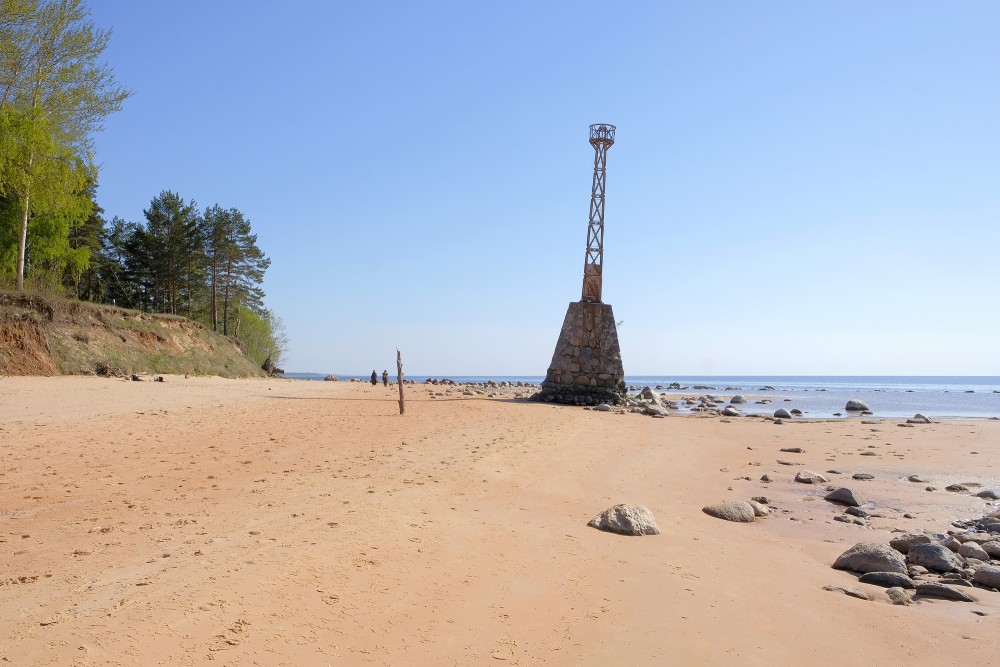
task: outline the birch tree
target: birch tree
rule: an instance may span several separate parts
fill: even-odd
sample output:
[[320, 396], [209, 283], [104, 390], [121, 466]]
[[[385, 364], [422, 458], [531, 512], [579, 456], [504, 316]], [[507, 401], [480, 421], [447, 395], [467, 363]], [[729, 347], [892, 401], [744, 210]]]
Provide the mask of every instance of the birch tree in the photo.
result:
[[23, 289], [29, 224], [34, 213], [49, 213], [66, 204], [65, 197], [84, 191], [87, 180], [93, 177], [94, 167], [93, 134], [101, 129], [104, 118], [119, 109], [131, 92], [118, 84], [110, 67], [100, 60], [112, 32], [96, 28], [90, 18], [90, 11], [81, 0], [0, 0], [0, 182], [0, 193], [17, 204], [19, 220], [16, 267], [18, 289]]

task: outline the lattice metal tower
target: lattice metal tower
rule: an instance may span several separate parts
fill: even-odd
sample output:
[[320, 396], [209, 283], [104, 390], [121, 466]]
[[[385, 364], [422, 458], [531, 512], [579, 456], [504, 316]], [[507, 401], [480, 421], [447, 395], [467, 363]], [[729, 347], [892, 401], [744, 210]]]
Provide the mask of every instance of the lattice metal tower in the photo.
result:
[[608, 124], [590, 124], [590, 143], [595, 149], [594, 169], [583, 283], [581, 300], [585, 302], [602, 303], [603, 248], [604, 232], [606, 169], [607, 150], [614, 144], [616, 126]]

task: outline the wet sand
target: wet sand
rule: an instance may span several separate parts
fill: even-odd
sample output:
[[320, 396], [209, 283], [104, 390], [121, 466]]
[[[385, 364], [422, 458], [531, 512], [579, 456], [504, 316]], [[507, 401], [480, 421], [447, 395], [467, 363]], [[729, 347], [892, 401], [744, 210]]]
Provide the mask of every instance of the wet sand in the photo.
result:
[[[946, 531], [952, 520], [981, 516], [988, 502], [943, 490], [954, 481], [1000, 486], [1000, 421], [952, 421], [901, 429], [896, 420], [787, 422], [780, 426], [759, 419], [677, 416], [661, 419], [604, 413], [416, 386], [408, 388], [406, 416], [398, 415], [396, 390], [356, 383], [168, 377], [164, 383], [68, 377], [0, 379], [0, 659], [11, 665], [354, 665], [469, 665], [497, 661], [521, 665], [783, 664], [819, 659], [850, 665], [992, 661], [1000, 650], [1000, 593], [976, 590], [977, 604], [928, 599], [908, 608], [890, 605], [882, 590], [829, 567], [839, 554], [859, 541], [888, 542], [892, 529]], [[861, 488], [885, 516], [863, 527], [832, 521], [841, 509], [820, 499], [825, 489], [791, 482], [798, 470], [831, 471], [831, 484]], [[648, 506], [664, 532], [658, 536], [623, 538], [586, 527], [588, 519], [620, 501]], [[700, 509], [711, 502], [767, 495], [775, 514], [752, 524], [731, 524], [707, 516]], [[822, 590], [826, 584], [861, 588], [876, 598], [869, 602]], [[938, 491], [905, 480], [910, 474], [923, 474]], [[872, 481], [851, 481], [855, 472], [872, 473]], [[803, 447], [804, 454], [780, 453], [781, 447]]]

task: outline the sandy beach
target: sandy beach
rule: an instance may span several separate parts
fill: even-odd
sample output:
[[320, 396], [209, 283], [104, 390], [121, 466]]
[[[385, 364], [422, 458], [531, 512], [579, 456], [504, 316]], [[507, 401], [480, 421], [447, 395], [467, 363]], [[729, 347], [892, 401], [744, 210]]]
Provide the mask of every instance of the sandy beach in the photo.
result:
[[[791, 421], [779, 426], [760, 419], [678, 416], [659, 419], [514, 400], [512, 393], [491, 398], [418, 385], [407, 388], [407, 414], [399, 416], [396, 390], [359, 383], [169, 377], [162, 383], [79, 377], [0, 378], [0, 660], [11, 665], [472, 665], [494, 663], [530, 665], [778, 665], [820, 660], [842, 665], [992, 663], [1000, 652], [1000, 593], [973, 588], [975, 603], [924, 598], [912, 606], [892, 606], [884, 591], [830, 566], [841, 553], [861, 540], [887, 544], [894, 530], [945, 532], [954, 520], [982, 517], [991, 502], [943, 488], [958, 481], [1000, 487], [1000, 421], [947, 421], [901, 429], [896, 420]], [[832, 485], [860, 487], [883, 516], [860, 526], [832, 520], [844, 509], [822, 500], [825, 488], [791, 481], [804, 468], [827, 474]], [[589, 528], [586, 521], [617, 502], [648, 506], [663, 532], [658, 536], [624, 537]], [[748, 525], [720, 521], [701, 512], [705, 504], [766, 495], [773, 514]], [[828, 585], [858, 588], [872, 595], [870, 602], [823, 590]], [[858, 471], [874, 475], [871, 481], [852, 481]], [[917, 473], [929, 483], [906, 481]]]

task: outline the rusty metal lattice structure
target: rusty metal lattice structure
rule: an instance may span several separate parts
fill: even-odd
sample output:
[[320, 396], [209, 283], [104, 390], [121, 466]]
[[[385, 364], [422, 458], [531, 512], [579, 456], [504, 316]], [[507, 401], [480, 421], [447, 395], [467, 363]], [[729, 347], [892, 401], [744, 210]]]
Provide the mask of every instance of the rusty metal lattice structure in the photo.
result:
[[590, 143], [595, 149], [594, 169], [583, 283], [581, 302], [602, 303], [602, 282], [606, 171], [607, 150], [614, 144], [616, 126], [608, 124], [595, 124], [590, 126]]

